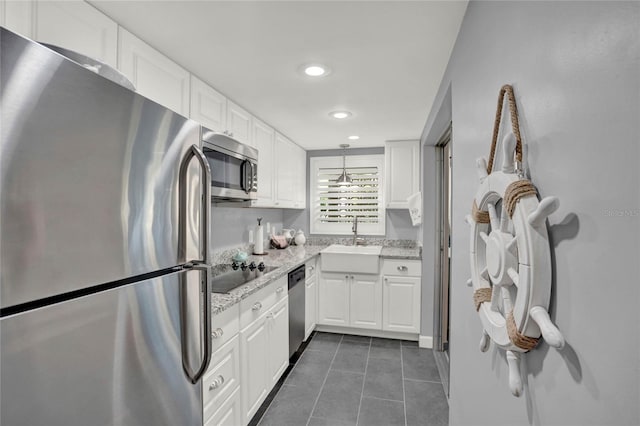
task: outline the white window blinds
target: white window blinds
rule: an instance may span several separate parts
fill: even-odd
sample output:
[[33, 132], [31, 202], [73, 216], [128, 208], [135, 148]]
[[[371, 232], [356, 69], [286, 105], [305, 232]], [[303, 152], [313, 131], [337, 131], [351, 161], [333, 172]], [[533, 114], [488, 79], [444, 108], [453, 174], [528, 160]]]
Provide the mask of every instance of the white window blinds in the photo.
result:
[[347, 173], [352, 177], [352, 185], [337, 185], [336, 180], [342, 172], [342, 157], [316, 157], [311, 159], [311, 207], [310, 211], [311, 219], [311, 232], [317, 234], [350, 234], [354, 216], [358, 217], [358, 229], [360, 235], [385, 235], [385, 213], [383, 199], [383, 169], [384, 157], [380, 155], [364, 155], [360, 156], [346, 156]]

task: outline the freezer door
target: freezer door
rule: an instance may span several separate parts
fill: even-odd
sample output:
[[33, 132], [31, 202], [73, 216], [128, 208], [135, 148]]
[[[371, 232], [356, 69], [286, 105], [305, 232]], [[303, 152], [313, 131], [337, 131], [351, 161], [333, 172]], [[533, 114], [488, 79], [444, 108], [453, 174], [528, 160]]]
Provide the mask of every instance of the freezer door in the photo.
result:
[[[167, 268], [178, 264], [178, 175], [181, 161], [193, 145], [200, 146], [200, 125], [187, 119], [72, 62], [46, 48], [0, 27], [0, 123], [0, 258], [1, 288], [0, 301], [3, 308]], [[201, 223], [201, 202], [200, 167], [196, 161], [191, 161], [188, 172], [187, 259], [200, 259], [199, 234]]]
[[[183, 351], [187, 354], [186, 362], [195, 370], [202, 361], [198, 332], [199, 314], [198, 303], [204, 273], [192, 271], [177, 273], [0, 319], [1, 353], [1, 390], [0, 425], [24, 426], [178, 425], [202, 426], [201, 380], [193, 385], [183, 370]], [[188, 287], [188, 324], [181, 327], [179, 290], [181, 286]]]

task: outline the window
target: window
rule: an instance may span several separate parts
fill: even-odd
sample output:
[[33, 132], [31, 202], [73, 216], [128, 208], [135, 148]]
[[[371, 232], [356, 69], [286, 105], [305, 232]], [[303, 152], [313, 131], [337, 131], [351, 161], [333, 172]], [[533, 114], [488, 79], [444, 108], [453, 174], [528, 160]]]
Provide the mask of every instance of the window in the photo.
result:
[[346, 168], [353, 181], [351, 185], [341, 186], [334, 182], [342, 172], [342, 157], [311, 157], [310, 162], [310, 222], [311, 234], [319, 234], [348, 235], [352, 233], [352, 225], [354, 216], [358, 216], [358, 235], [385, 235], [384, 181], [384, 155], [360, 155], [346, 157]]

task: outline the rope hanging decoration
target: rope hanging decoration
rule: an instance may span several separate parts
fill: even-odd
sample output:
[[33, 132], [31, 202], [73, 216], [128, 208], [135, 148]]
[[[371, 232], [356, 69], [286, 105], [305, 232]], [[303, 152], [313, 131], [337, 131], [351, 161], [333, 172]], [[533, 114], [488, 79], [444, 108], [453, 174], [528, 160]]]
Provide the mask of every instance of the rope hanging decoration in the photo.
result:
[[[505, 352], [509, 368], [509, 386], [513, 395], [520, 396], [523, 390], [520, 368], [521, 355], [535, 348], [541, 336], [551, 346], [561, 348], [564, 344], [564, 337], [550, 319], [548, 312], [551, 289], [551, 258], [546, 218], [558, 208], [559, 202], [556, 197], [546, 197], [539, 201], [536, 188], [531, 181], [524, 178], [522, 170], [522, 141], [514, 92], [510, 85], [505, 85], [500, 88], [488, 161], [478, 159], [477, 164], [480, 185], [473, 200], [471, 211], [466, 220], [471, 227], [471, 251], [470, 256], [472, 276], [468, 282], [474, 289], [473, 302], [484, 327], [479, 349], [485, 353], [492, 342]], [[502, 166], [493, 171], [505, 95], [507, 99], [511, 122], [511, 130], [502, 140]]]

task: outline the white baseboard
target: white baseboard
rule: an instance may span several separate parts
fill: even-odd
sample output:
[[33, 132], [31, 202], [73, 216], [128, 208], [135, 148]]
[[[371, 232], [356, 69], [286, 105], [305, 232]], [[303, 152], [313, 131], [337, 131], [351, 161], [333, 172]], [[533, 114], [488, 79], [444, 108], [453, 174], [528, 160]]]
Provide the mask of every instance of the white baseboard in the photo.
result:
[[433, 337], [431, 336], [426, 336], [420, 335], [419, 337], [418, 346], [421, 348], [425, 348], [432, 349], [433, 347]]
[[383, 338], [400, 339], [400, 340], [417, 341], [419, 336], [417, 334], [407, 333], [393, 332], [378, 330], [367, 329], [347, 327], [327, 325], [322, 325], [318, 324], [316, 327], [316, 331], [344, 334], [358, 335]]

